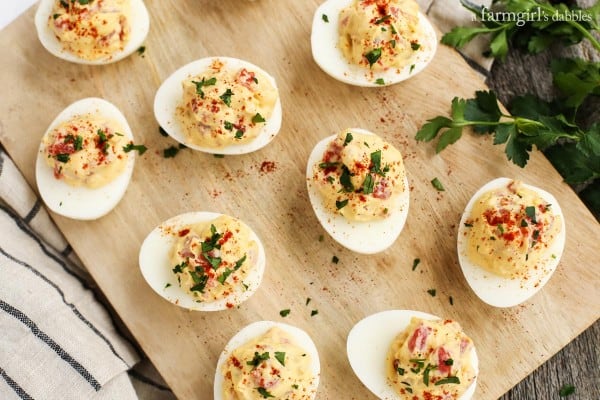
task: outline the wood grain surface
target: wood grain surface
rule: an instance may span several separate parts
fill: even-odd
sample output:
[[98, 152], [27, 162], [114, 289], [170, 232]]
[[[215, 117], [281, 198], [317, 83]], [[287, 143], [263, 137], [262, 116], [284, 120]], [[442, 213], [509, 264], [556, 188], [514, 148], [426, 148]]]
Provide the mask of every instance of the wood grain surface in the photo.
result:
[[[146, 1], [152, 19], [144, 56], [134, 55], [114, 65], [89, 67], [65, 63], [44, 51], [33, 32], [33, 9], [0, 33], [0, 45], [8, 51], [0, 61], [0, 140], [33, 187], [36, 152], [41, 136], [51, 121], [68, 104], [86, 96], [100, 96], [116, 104], [127, 117], [137, 141], [151, 149], [137, 160], [132, 181], [124, 198], [114, 211], [97, 221], [82, 222], [53, 217], [119, 315], [180, 399], [207, 398], [211, 392], [217, 357], [230, 337], [247, 323], [264, 319], [292, 323], [308, 332], [319, 348], [322, 370], [318, 399], [374, 399], [354, 375], [346, 359], [345, 342], [349, 329], [364, 316], [387, 309], [414, 309], [458, 320], [476, 344], [481, 366], [476, 399], [496, 399], [596, 321], [600, 313], [599, 275], [596, 267], [600, 226], [542, 155], [534, 153], [526, 170], [514, 166], [485, 138], [470, 134], [437, 156], [431, 144], [416, 143], [413, 135], [426, 119], [446, 112], [453, 96], [467, 97], [486, 85], [454, 51], [441, 45], [432, 64], [424, 72], [397, 86], [373, 89], [355, 88], [335, 81], [321, 72], [312, 60], [309, 42], [310, 26], [317, 1], [154, 1]], [[460, 271], [455, 250], [457, 224], [468, 198], [484, 183], [498, 176], [517, 177], [555, 194], [565, 214], [567, 241], [564, 255], [554, 276], [539, 293], [522, 305], [508, 309], [493, 308], [480, 301], [469, 288]], [[284, 110], [282, 132], [269, 146], [252, 154], [219, 158], [185, 149], [172, 159], [165, 159], [161, 152], [175, 142], [160, 135], [152, 113], [153, 95], [163, 79], [180, 66], [203, 56], [234, 56], [258, 64], [277, 78]], [[411, 205], [406, 227], [395, 244], [388, 251], [372, 256], [355, 255], [329, 239], [317, 221], [308, 202], [304, 173], [309, 152], [318, 140], [348, 127], [363, 127], [379, 134], [402, 150], [411, 187]], [[150, 230], [169, 217], [192, 210], [220, 211], [241, 218], [261, 236], [268, 256], [265, 278], [256, 294], [237, 309], [211, 313], [189, 312], [164, 301], [145, 284], [137, 264], [139, 246]], [[447, 189], [438, 193], [429, 182], [437, 176]], [[417, 271], [410, 271], [414, 258], [422, 259]], [[280, 309], [292, 309], [288, 318], [279, 317]], [[434, 298], [426, 292], [434, 287], [438, 293]]]

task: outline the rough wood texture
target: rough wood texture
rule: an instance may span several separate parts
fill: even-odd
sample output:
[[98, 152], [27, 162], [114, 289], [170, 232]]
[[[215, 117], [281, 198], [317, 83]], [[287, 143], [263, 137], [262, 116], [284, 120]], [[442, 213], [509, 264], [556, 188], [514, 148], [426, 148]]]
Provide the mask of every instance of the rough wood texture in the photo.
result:
[[[540, 154], [534, 154], [526, 171], [507, 163], [503, 152], [480, 137], [469, 134], [438, 156], [432, 145], [414, 142], [414, 133], [428, 117], [447, 113], [452, 96], [467, 97], [486, 86], [455, 52], [442, 46], [431, 66], [420, 75], [398, 86], [366, 90], [338, 83], [321, 72], [311, 59], [309, 43], [310, 25], [318, 1], [146, 1], [153, 21], [145, 57], [135, 55], [114, 65], [93, 68], [65, 63], [46, 53], [31, 30], [33, 9], [1, 33], [0, 46], [10, 50], [0, 61], [0, 85], [4, 88], [0, 104], [0, 140], [30, 183], [34, 186], [34, 161], [40, 137], [56, 114], [69, 103], [86, 96], [101, 96], [116, 104], [126, 114], [138, 142], [146, 144], [151, 150], [138, 159], [129, 191], [115, 210], [100, 220], [84, 223], [55, 216], [56, 221], [114, 307], [179, 398], [205, 398], [211, 392], [216, 359], [229, 338], [244, 325], [259, 319], [282, 320], [278, 311], [287, 307], [293, 311], [284, 321], [298, 326], [311, 334], [320, 352], [322, 371], [319, 399], [365, 399], [374, 398], [353, 375], [345, 355], [345, 338], [352, 325], [365, 316], [381, 310], [399, 308], [416, 309], [459, 320], [477, 345], [481, 368], [476, 398], [495, 400], [592, 324], [598, 317], [600, 300], [598, 271], [594, 268], [600, 227], [590, 213]], [[507, 310], [488, 307], [472, 293], [461, 274], [456, 255], [456, 224], [469, 197], [480, 185], [498, 176], [518, 177], [554, 193], [564, 210], [568, 234], [565, 253], [557, 271], [544, 290], [522, 305]], [[174, 142], [159, 135], [152, 113], [153, 96], [161, 81], [182, 64], [207, 55], [232, 55], [259, 64], [277, 78], [284, 108], [282, 133], [267, 148], [249, 155], [219, 159], [186, 149], [173, 159], [163, 159], [162, 150]], [[323, 234], [307, 199], [304, 173], [307, 156], [317, 140], [350, 126], [359, 126], [377, 132], [400, 148], [404, 155], [411, 187], [411, 207], [406, 227], [393, 247], [378, 256], [362, 256], [348, 252], [326, 237], [322, 243], [317, 239]], [[242, 218], [262, 237], [267, 253], [267, 273], [259, 291], [238, 309], [214, 313], [187, 312], [172, 305], [153, 293], [140, 275], [136, 259], [141, 242], [152, 228], [171, 216], [190, 210], [220, 211]], [[447, 192], [437, 193], [429, 182], [436, 176], [443, 181]], [[264, 161], [275, 162], [274, 171], [260, 169]], [[421, 258], [420, 270], [411, 272], [412, 260]], [[436, 298], [426, 294], [429, 288], [437, 288]], [[312, 308], [320, 310], [317, 316], [309, 316]], [[333, 254], [339, 258], [339, 264], [331, 263]], [[312, 299], [310, 307], [304, 306], [307, 297]], [[454, 306], [449, 305], [448, 296], [454, 297]]]
[[[559, 390], [564, 384], [573, 384], [576, 388], [575, 394], [568, 399], [597, 399], [600, 395], [600, 330], [600, 322], [597, 321], [577, 338], [503, 396], [501, 400], [557, 399]], [[562, 57], [576, 57], [596, 61], [600, 61], [600, 54], [585, 40], [579, 45], [566, 47], [558, 45], [538, 55], [531, 55], [512, 50], [504, 62], [495, 62], [486, 82], [490, 88], [494, 89], [503, 103], [507, 104], [516, 96], [531, 93], [549, 101], [558, 95], [552, 83], [552, 75], [549, 69], [551, 60]], [[581, 124], [586, 127], [600, 120], [600, 98], [591, 98], [580, 108]], [[578, 2], [583, 7], [592, 5], [594, 1]], [[595, 216], [600, 220], [600, 214]]]

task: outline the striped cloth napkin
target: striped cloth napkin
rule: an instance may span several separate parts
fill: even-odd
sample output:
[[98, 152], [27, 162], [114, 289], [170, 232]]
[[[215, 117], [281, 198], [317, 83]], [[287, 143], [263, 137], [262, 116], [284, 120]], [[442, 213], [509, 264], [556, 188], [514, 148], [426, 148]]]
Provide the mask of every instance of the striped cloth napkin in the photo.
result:
[[[75, 254], [53, 222], [39, 199], [2, 148], [0, 148], [0, 399], [128, 399], [173, 400], [174, 396], [148, 360], [136, 347], [118, 319], [102, 299], [101, 294]], [[471, 24], [471, 14], [461, 7], [459, 0], [418, 0], [421, 8], [443, 33], [457, 25]], [[491, 61], [481, 56], [482, 42], [476, 41], [460, 51], [468, 62], [485, 75], [491, 66]], [[490, 0], [478, 0], [479, 4], [490, 4]]]

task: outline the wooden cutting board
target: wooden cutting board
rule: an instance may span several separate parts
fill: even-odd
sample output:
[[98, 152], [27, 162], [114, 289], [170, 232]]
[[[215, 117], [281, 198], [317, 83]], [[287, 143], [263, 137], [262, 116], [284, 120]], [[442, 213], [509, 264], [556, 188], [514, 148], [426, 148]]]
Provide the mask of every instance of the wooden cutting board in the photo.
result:
[[[3, 56], [0, 62], [0, 140], [34, 188], [34, 164], [39, 141], [47, 126], [65, 106], [83, 97], [100, 96], [116, 104], [128, 119], [137, 141], [151, 149], [137, 160], [133, 178], [125, 197], [113, 212], [97, 221], [83, 222], [53, 217], [118, 313], [180, 399], [209, 399], [218, 356], [231, 336], [248, 323], [264, 319], [291, 323], [310, 333], [319, 350], [322, 368], [318, 399], [361, 399], [374, 398], [353, 374], [346, 357], [345, 339], [352, 326], [367, 315], [389, 309], [415, 309], [458, 320], [475, 342], [481, 362], [476, 397], [495, 400], [600, 317], [600, 281], [597, 267], [599, 224], [541, 154], [535, 152], [525, 170], [508, 163], [501, 148], [492, 146], [488, 138], [469, 134], [437, 156], [432, 144], [416, 143], [414, 134], [427, 118], [447, 113], [453, 96], [469, 97], [485, 85], [456, 52], [442, 45], [429, 69], [408, 81], [391, 87], [366, 89], [345, 85], [326, 76], [312, 60], [309, 41], [312, 17], [318, 1], [147, 0], [152, 22], [144, 56], [136, 54], [114, 65], [90, 67], [66, 63], [45, 52], [34, 33], [32, 9], [0, 33]], [[455, 249], [457, 225], [466, 202], [481, 184], [500, 176], [516, 177], [554, 193], [563, 208], [568, 235], [564, 255], [554, 276], [543, 290], [524, 304], [507, 310], [487, 306], [474, 295], [460, 272]], [[185, 149], [172, 159], [165, 159], [161, 151], [175, 142], [160, 135], [152, 110], [154, 94], [163, 79], [180, 66], [203, 56], [239, 57], [259, 65], [277, 78], [284, 110], [283, 125], [279, 136], [267, 147], [252, 154], [219, 158]], [[318, 140], [348, 127], [361, 127], [378, 133], [402, 150], [412, 191], [408, 222], [396, 243], [384, 253], [365, 257], [344, 249], [327, 236], [314, 215], [308, 200], [304, 173], [309, 152]], [[237, 309], [211, 313], [189, 312], [164, 301], [144, 283], [137, 262], [140, 243], [157, 224], [173, 215], [194, 210], [223, 212], [240, 218], [256, 230], [266, 246], [267, 270], [258, 293]], [[447, 189], [438, 193], [429, 182], [437, 176]], [[422, 259], [416, 271], [411, 271], [414, 258]], [[278, 311], [289, 308], [292, 312], [284, 319]], [[434, 298], [426, 292], [434, 287], [438, 293]]]

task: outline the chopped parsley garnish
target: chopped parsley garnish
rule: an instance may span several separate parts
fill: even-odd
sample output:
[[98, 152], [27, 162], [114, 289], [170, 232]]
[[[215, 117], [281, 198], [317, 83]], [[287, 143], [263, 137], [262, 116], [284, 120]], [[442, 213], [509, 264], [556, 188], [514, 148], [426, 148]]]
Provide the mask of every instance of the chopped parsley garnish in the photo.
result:
[[368, 62], [370, 67], [380, 59], [382, 53], [382, 49], [380, 48], [375, 48], [364, 55]]
[[178, 152], [179, 152], [179, 148], [178, 148], [174, 146], [171, 146], [163, 150], [163, 157], [166, 158], [171, 158], [175, 157]]
[[275, 397], [264, 388], [262, 387], [257, 387], [257, 390], [262, 397], [266, 399], [266, 398]]
[[453, 364], [454, 363], [452, 358], [449, 358], [445, 360], [444, 363], [447, 366], [452, 366]]
[[159, 132], [162, 136], [167, 137], [169, 136], [167, 132], [160, 126], [159, 127]]
[[136, 145], [132, 143], [129, 143], [123, 147], [123, 151], [127, 153], [131, 151], [138, 151], [139, 156], [140, 155], [144, 154], [147, 150], [147, 147], [144, 145]]
[[289, 314], [291, 310], [289, 309], [284, 309], [279, 312], [279, 313], [281, 317], [285, 317]]
[[389, 171], [389, 167], [385, 167], [382, 171], [381, 168], [381, 159], [382, 153], [381, 149], [371, 153], [370, 155], [371, 165], [372, 165], [370, 171], [378, 174], [382, 176], [385, 176], [386, 171]]
[[195, 292], [193, 291], [198, 291], [204, 294], [204, 290], [209, 278], [200, 268], [196, 268], [196, 270], [194, 271], [189, 271], [189, 273], [193, 280], [195, 284], [195, 285], [190, 288], [190, 291]]
[[234, 127], [233, 123], [232, 123], [228, 121], [224, 121], [224, 128], [229, 131], [231, 131], [233, 128]]
[[215, 77], [211, 78], [207, 80], [203, 77], [201, 81], [192, 81], [193, 85], [194, 83], [196, 87], [196, 94], [200, 95], [200, 96], [203, 100], [205, 95], [202, 89], [203, 87], [215, 85], [217, 81]]
[[266, 121], [263, 116], [259, 113], [257, 113], [253, 116], [252, 121], [252, 123], [262, 123], [266, 122]]
[[262, 363], [262, 362], [267, 360], [271, 357], [270, 356], [269, 352], [265, 352], [261, 354], [257, 353], [259, 352], [254, 352], [254, 356], [252, 360], [251, 361], [247, 361], [246, 364], [251, 366], [256, 367]]
[[60, 18], [60, 15], [62, 14], [57, 13], [53, 14], [53, 19], [56, 20], [59, 16]]
[[530, 218], [533, 224], [537, 224], [536, 217], [535, 207], [533, 206], [527, 206], [525, 209], [526, 216]]
[[94, 0], [77, 0], [80, 5], [86, 5], [93, 1]]
[[318, 310], [314, 309], [315, 310], [312, 310], [310, 315], [311, 317], [316, 315], [318, 314]]
[[354, 191], [354, 187], [351, 181], [351, 174], [348, 168], [344, 165], [342, 168], [342, 173], [340, 176], [340, 182], [345, 192], [352, 192]]
[[328, 183], [333, 184], [335, 181], [336, 180], [332, 177], [334, 176], [328, 175], [326, 179]]
[[564, 384], [559, 390], [559, 396], [562, 397], [566, 397], [574, 393], [575, 391], [575, 386], [571, 384]]
[[416, 258], [413, 260], [412, 271], [415, 271], [417, 267], [420, 263], [420, 258]]
[[237, 130], [235, 134], [235, 138], [237, 139], [241, 139], [243, 137], [244, 133], [242, 130]]
[[299, 387], [299, 385], [295, 384], [293, 384], [291, 385], [293, 389], [298, 389]]
[[336, 203], [336, 207], [338, 210], [343, 208], [347, 205], [349, 200], [348, 199], [344, 199], [346, 200], [338, 201], [336, 199], [335, 205]]
[[319, 164], [319, 167], [323, 169], [334, 167], [336, 167], [340, 165], [340, 163], [338, 162], [323, 162]]
[[453, 305], [454, 304], [453, 297], [451, 296], [449, 296], [449, 301], [450, 305]]
[[184, 268], [186, 268], [188, 267], [188, 263], [185, 261], [179, 264], [178, 264], [172, 269], [173, 273], [182, 273]]
[[353, 139], [353, 137], [352, 133], [348, 132], [346, 135], [343, 145], [344, 146], [348, 145]]
[[374, 23], [377, 25], [381, 24], [387, 21], [392, 17], [388, 14], [376, 20]]
[[472, 228], [473, 226], [473, 224], [471, 223], [464, 223], [464, 226], [468, 228]]
[[432, 180], [431, 181], [432, 186], [437, 190], [440, 191], [445, 191], [445, 189], [443, 185], [440, 180], [437, 177]]
[[170, 287], [171, 285], [171, 283], [166, 283], [164, 289], [166, 289]]
[[334, 255], [332, 258], [332, 263], [337, 264], [338, 264], [339, 260], [339, 258], [338, 257]]
[[68, 162], [70, 159], [70, 158], [69, 154], [65, 154], [61, 153], [62, 154], [57, 154], [55, 157], [57, 161], [64, 163]]
[[374, 185], [375, 185], [375, 181], [372, 175], [371, 174], [367, 174], [363, 183], [363, 187], [362, 187], [364, 195], [365, 194], [369, 194], [373, 193]]
[[223, 154], [213, 154], [213, 157], [216, 158], [225, 158], [225, 155]]
[[437, 365], [435, 365], [427, 364], [423, 373], [423, 382], [427, 387], [429, 384], [429, 375], [430, 371], [434, 370], [438, 368]]
[[445, 384], [460, 384], [460, 379], [456, 376], [451, 376], [449, 377], [443, 378], [435, 382], [436, 387], [437, 386]]
[[145, 46], [140, 46], [137, 50], [138, 55], [142, 56], [145, 52], [146, 48]]
[[219, 98], [229, 107], [231, 106], [231, 96], [235, 94], [228, 88]]
[[327, 23], [329, 22], [328, 16], [326, 14], [322, 14], [322, 20]]
[[415, 64], [413, 64], [410, 66], [409, 73], [412, 73], [415, 68]]
[[395, 371], [399, 374], [397, 375], [403, 376], [405, 373], [405, 369], [400, 367], [399, 367], [395, 369], [397, 370]]
[[437, 296], [436, 295], [436, 289], [428, 289], [427, 292], [429, 294], [433, 297]]
[[395, 48], [396, 44], [396, 40], [395, 39], [391, 39], [393, 40], [389, 40], [391, 41], [389, 42], [391, 47], [394, 48]]
[[310, 297], [306, 299], [305, 305], [307, 305], [311, 302], [311, 298]]
[[285, 366], [285, 357], [286, 353], [284, 352], [274, 352], [274, 355], [277, 360], [283, 366]]
[[527, 227], [528, 225], [527, 221], [524, 219], [522, 219], [520, 225], [522, 227]]
[[414, 51], [418, 50], [419, 48], [420, 50], [421, 45], [417, 42], [411, 42], [411, 49]]
[[375, 80], [375, 83], [379, 85], [385, 85], [385, 82], [383, 78], [379, 78]]

